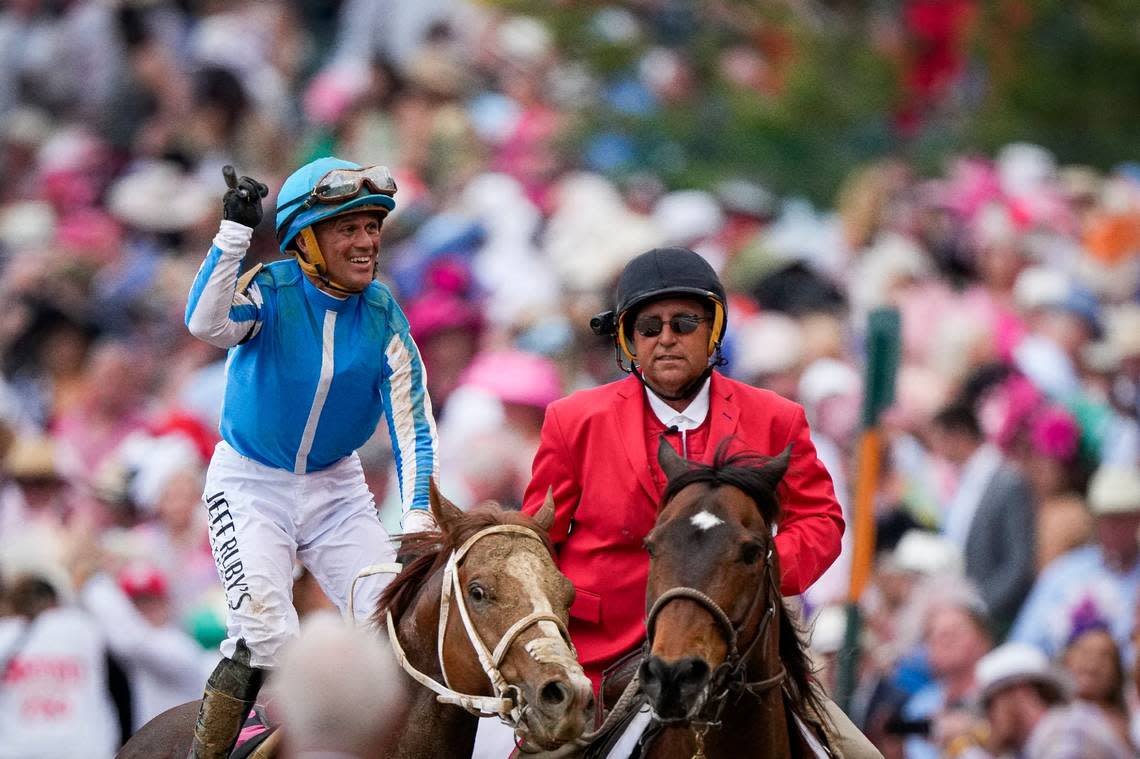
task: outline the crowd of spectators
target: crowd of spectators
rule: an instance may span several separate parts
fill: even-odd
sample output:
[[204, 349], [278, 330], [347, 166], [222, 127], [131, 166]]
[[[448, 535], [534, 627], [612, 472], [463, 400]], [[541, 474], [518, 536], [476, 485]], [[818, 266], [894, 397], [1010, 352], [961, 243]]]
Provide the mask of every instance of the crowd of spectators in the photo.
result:
[[[442, 491], [463, 508], [487, 499], [518, 507], [547, 404], [571, 391], [613, 380], [619, 372], [610, 342], [589, 333], [589, 315], [609, 307], [615, 276], [632, 256], [660, 244], [692, 247], [715, 266], [730, 292], [725, 372], [801, 402], [848, 517], [854, 493], [868, 315], [882, 306], [900, 310], [902, 329], [896, 399], [881, 420], [885, 454], [875, 506], [879, 537], [873, 579], [864, 597], [863, 655], [852, 715], [888, 757], [978, 756], [1064, 743], [1030, 736], [1041, 716], [1073, 700], [1108, 726], [1123, 757], [1140, 748], [1140, 706], [1134, 678], [1140, 559], [1140, 163], [1104, 169], [1060, 164], [1041, 146], [1012, 143], [993, 156], [960, 156], [930, 177], [893, 158], [869, 163], [838, 188], [833, 209], [775, 194], [755, 177], [725, 176], [703, 188], [670, 189], [651, 174], [603, 176], [565, 146], [584, 93], [597, 86], [535, 19], [461, 3], [354, 0], [336, 4], [22, 0], [0, 12], [0, 378], [0, 757], [110, 757], [123, 736], [169, 706], [196, 698], [218, 655], [223, 599], [207, 541], [200, 485], [218, 425], [225, 355], [185, 333], [182, 317], [189, 285], [218, 225], [225, 163], [276, 188], [294, 167], [321, 154], [390, 166], [398, 180], [398, 210], [385, 222], [381, 274], [404, 306], [426, 366], [439, 430]], [[850, 530], [841, 559], [801, 600], [825, 683], [832, 684], [850, 568]], [[383, 519], [394, 533], [400, 516], [383, 429], [360, 453]], [[665, 99], [671, 81], [660, 56], [647, 56], [631, 69], [643, 93]], [[302, 612], [328, 607], [310, 578], [298, 569], [295, 599]], [[256, 231], [247, 266], [278, 255], [267, 223]]]

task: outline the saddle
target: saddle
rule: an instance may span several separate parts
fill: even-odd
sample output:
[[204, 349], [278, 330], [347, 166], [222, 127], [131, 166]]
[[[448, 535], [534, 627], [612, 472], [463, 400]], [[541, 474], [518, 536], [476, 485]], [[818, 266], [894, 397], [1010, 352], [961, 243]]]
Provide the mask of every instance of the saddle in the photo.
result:
[[[620, 658], [603, 672], [596, 722], [599, 728], [604, 727], [583, 750], [580, 756], [584, 759], [605, 759], [625, 733], [645, 702], [645, 696], [639, 691], [619, 704], [624, 713], [615, 715], [608, 725], [604, 721], [618, 704], [636, 675], [643, 657], [643, 647], [639, 646]], [[631, 755], [631, 759], [641, 754], [640, 745], [636, 754]]]
[[617, 660], [603, 671], [600, 695], [597, 705], [596, 720], [595, 724], [600, 726], [608, 712], [618, 701], [636, 674], [643, 658], [643, 651], [640, 645]]

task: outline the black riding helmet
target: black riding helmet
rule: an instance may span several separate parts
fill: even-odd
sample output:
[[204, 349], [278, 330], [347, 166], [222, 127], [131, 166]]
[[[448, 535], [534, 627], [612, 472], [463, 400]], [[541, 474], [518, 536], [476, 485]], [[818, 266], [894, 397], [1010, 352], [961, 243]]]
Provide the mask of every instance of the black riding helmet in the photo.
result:
[[707, 302], [713, 311], [713, 325], [708, 350], [711, 357], [719, 346], [725, 332], [727, 316], [725, 290], [712, 267], [699, 255], [691, 250], [677, 247], [653, 249], [634, 258], [625, 268], [619, 278], [616, 293], [616, 314], [612, 311], [599, 314], [591, 320], [591, 328], [598, 335], [613, 335], [622, 352], [631, 362], [635, 357], [630, 344], [633, 318], [639, 308], [651, 302], [671, 297], [690, 297]]

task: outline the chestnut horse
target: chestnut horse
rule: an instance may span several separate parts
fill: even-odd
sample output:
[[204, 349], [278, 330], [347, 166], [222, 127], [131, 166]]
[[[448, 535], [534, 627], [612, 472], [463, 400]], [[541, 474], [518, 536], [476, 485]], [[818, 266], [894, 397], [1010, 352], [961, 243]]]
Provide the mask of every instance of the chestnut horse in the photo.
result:
[[750, 454], [727, 455], [727, 441], [721, 443], [711, 466], [685, 461], [662, 438], [657, 457], [668, 479], [657, 524], [644, 541], [651, 558], [647, 592], [647, 654], [638, 672], [642, 690], [651, 705], [655, 720], [643, 739], [645, 758], [814, 757], [795, 721], [803, 721], [821, 736], [821, 704], [813, 688], [810, 663], [798, 631], [780, 596], [778, 562], [771, 529], [778, 517], [777, 487], [787, 469], [791, 447], [773, 459]]
[[[401, 683], [378, 683], [380, 688], [405, 687], [407, 707], [406, 725], [393, 744], [377, 754], [376, 759], [471, 756], [479, 716], [494, 714], [513, 726], [522, 745], [549, 750], [578, 737], [593, 717], [594, 705], [591, 684], [579, 664], [565, 628], [574, 587], [555, 567], [546, 531], [554, 514], [550, 502], [534, 519], [487, 504], [465, 513], [438, 494], [433, 485], [430, 505], [441, 531], [403, 536], [401, 551], [407, 560], [404, 568], [383, 593], [373, 619], [396, 638], [387, 642], [379, 635], [377, 645], [391, 644], [406, 675]], [[198, 701], [169, 710], [153, 719], [123, 747], [117, 759], [186, 759], [197, 710]]]

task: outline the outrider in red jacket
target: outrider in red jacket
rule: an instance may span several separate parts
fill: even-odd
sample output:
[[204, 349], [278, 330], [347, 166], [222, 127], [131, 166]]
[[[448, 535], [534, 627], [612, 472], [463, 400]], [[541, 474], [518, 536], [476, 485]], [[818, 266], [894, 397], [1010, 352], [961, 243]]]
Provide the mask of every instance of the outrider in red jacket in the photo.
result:
[[[645, 599], [649, 559], [642, 542], [655, 523], [665, 480], [649, 442], [665, 430], [649, 407], [642, 384], [633, 376], [597, 388], [577, 392], [548, 406], [523, 510], [533, 515], [541, 506], [550, 487], [557, 512], [550, 536], [556, 545], [558, 564], [577, 589], [569, 629], [584, 669], [598, 687], [604, 669], [638, 645], [644, 636]], [[803, 408], [777, 394], [740, 383], [712, 372], [709, 413], [701, 428], [687, 433], [688, 458], [710, 464], [719, 441], [732, 436], [731, 452], [746, 450], [775, 457], [790, 443], [794, 444], [789, 469], [778, 491], [783, 513], [776, 538], [783, 595], [801, 594], [839, 555], [844, 523], [828, 472], [816, 456]], [[681, 452], [679, 433], [670, 433], [670, 442]]]

